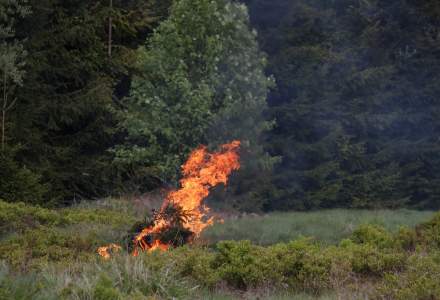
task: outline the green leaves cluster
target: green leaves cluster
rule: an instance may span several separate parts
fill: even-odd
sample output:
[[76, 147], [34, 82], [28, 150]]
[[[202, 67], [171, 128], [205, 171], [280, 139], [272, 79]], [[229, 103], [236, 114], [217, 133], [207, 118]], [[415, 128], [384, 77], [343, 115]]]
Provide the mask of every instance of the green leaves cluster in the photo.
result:
[[227, 1], [175, 1], [171, 9], [170, 17], [157, 28], [145, 47], [140, 49], [138, 55], [138, 66], [140, 73], [133, 81], [130, 96], [127, 100], [125, 117], [122, 126], [128, 131], [128, 139], [126, 143], [116, 148], [119, 161], [129, 162], [151, 166], [152, 175], [168, 180], [175, 178], [179, 171], [178, 167], [189, 152], [202, 142], [214, 146], [235, 139], [242, 140], [244, 147], [254, 152], [252, 157], [258, 160], [265, 160], [264, 153], [260, 148], [259, 137], [270, 125], [261, 117], [266, 105], [266, 96], [272, 80], [264, 75], [265, 58], [258, 48], [255, 32], [250, 29], [246, 7]]

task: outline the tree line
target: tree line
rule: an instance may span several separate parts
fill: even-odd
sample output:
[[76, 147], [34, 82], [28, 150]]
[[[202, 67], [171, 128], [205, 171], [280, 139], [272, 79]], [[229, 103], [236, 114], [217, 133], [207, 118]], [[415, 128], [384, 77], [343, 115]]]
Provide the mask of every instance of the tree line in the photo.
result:
[[187, 0], [163, 1], [5, 0], [0, 2], [1, 140], [0, 169], [0, 198], [50, 206], [68, 205], [77, 200], [146, 192], [162, 186], [176, 186], [181, 165], [189, 152], [201, 143], [213, 148], [232, 139], [242, 139], [242, 170], [233, 177], [228, 189], [215, 191], [214, 196], [227, 206], [242, 210], [312, 209], [334, 207], [401, 207], [438, 208], [440, 204], [440, 140], [440, 84], [440, 4], [433, 0], [422, 2], [407, 0], [380, 1], [264, 0], [228, 1]]

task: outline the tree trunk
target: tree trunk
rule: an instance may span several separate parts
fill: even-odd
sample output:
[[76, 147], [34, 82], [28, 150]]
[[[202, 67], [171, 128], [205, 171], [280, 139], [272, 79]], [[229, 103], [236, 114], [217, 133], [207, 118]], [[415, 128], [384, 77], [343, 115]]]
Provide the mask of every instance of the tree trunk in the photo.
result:
[[108, 27], [108, 55], [110, 59], [112, 55], [112, 22], [113, 4], [113, 0], [110, 0], [110, 11]]
[[2, 110], [2, 131], [1, 148], [2, 152], [4, 151], [5, 145], [5, 123], [6, 111], [4, 110]]
[[7, 105], [7, 94], [6, 87], [7, 89], [6, 75], [6, 71], [4, 72], [3, 85], [3, 96], [2, 115], [2, 127], [1, 146], [1, 150], [4, 151], [5, 145], [5, 124]]

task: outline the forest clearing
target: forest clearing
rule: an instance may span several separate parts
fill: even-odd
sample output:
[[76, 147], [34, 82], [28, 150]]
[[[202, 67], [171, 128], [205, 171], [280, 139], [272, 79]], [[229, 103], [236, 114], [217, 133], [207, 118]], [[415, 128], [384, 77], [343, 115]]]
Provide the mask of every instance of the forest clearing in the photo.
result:
[[0, 0], [0, 300], [21, 299], [106, 299], [378, 299], [440, 300], [440, 4], [439, 0], [95, 0]]

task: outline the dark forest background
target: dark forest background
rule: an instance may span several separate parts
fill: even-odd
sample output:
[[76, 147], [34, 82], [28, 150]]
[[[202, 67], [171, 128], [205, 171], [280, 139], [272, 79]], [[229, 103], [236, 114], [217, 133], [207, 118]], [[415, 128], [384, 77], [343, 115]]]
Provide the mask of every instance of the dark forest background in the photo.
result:
[[[47, 206], [64, 206], [79, 200], [146, 192], [162, 187], [176, 187], [180, 165], [191, 149], [202, 143], [215, 146], [232, 138], [244, 139], [242, 172], [235, 175], [228, 190], [216, 194], [230, 207], [246, 211], [301, 210], [336, 207], [369, 208], [391, 207], [440, 208], [440, 5], [437, 0], [416, 1], [410, 0], [246, 0], [249, 17], [240, 5], [230, 7], [228, 1], [164, 1], [6, 0], [0, 2], [1, 145], [0, 158], [0, 198], [12, 202], [22, 201]], [[145, 99], [170, 99], [162, 103]], [[221, 17], [213, 17], [218, 11]]]

